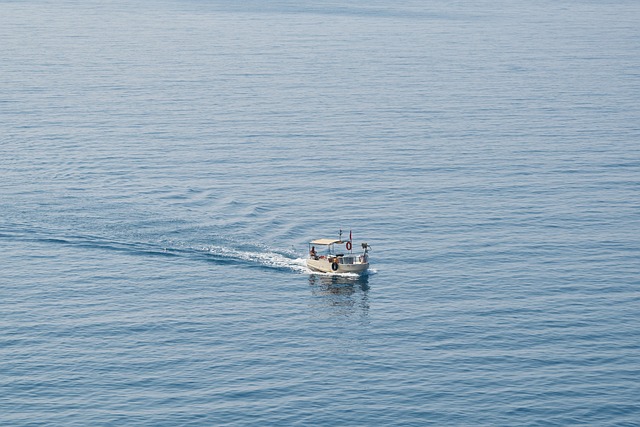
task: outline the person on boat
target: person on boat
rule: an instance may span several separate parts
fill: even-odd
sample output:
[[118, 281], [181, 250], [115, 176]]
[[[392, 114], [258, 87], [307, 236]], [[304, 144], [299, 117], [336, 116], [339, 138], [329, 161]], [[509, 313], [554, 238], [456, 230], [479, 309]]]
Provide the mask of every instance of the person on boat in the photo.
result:
[[317, 254], [315, 248], [315, 246], [312, 246], [309, 255], [310, 253], [310, 258], [317, 260], [318, 259]]

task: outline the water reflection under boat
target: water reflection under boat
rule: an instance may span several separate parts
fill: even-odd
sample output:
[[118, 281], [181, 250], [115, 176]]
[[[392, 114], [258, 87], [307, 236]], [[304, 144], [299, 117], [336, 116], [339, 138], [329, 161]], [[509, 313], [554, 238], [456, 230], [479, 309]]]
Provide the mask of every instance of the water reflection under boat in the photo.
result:
[[364, 317], [368, 316], [369, 307], [368, 294], [369, 288], [367, 275], [357, 276], [357, 277], [337, 275], [311, 274], [309, 277], [309, 283], [313, 296], [321, 297], [325, 304], [332, 307], [337, 310], [334, 314], [350, 316], [356, 314]]
[[346, 275], [311, 274], [309, 276], [309, 282], [311, 286], [323, 286], [329, 288], [332, 293], [341, 293], [350, 290], [355, 293], [355, 288], [358, 288], [363, 291], [368, 291], [369, 289], [368, 281], [369, 281], [368, 275], [360, 275], [356, 276]]

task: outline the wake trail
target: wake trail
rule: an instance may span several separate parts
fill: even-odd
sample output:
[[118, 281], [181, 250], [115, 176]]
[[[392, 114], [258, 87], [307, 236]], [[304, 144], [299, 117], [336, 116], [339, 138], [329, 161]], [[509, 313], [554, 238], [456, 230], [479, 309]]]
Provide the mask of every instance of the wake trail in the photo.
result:
[[[134, 256], [153, 257], [159, 256], [173, 258], [198, 259], [221, 264], [233, 264], [255, 266], [271, 269], [292, 271], [297, 273], [321, 276], [339, 276], [347, 278], [356, 278], [360, 275], [353, 273], [323, 273], [310, 270], [306, 265], [306, 260], [294, 251], [277, 251], [259, 243], [225, 242], [209, 245], [195, 245], [190, 242], [181, 242], [173, 240], [147, 240], [129, 239], [125, 237], [115, 238], [91, 234], [62, 233], [55, 231], [30, 227], [11, 230], [0, 228], [0, 239], [19, 241], [30, 241], [53, 245], [69, 246], [87, 250], [97, 250], [118, 252]], [[373, 274], [376, 270], [372, 270], [366, 274]]]
[[297, 258], [277, 252], [269, 250], [247, 250], [226, 246], [217, 245], [215, 246], [202, 247], [202, 251], [218, 259], [233, 260], [275, 269], [286, 269], [301, 273], [308, 271], [304, 258]]

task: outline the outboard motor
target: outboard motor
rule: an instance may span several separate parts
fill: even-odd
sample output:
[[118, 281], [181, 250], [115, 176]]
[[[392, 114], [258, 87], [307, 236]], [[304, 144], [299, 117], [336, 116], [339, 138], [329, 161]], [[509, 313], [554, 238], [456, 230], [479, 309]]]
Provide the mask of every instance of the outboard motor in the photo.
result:
[[372, 248], [366, 243], [362, 243], [361, 246], [363, 250], [363, 254], [360, 258], [361, 262], [368, 263], [368, 251]]

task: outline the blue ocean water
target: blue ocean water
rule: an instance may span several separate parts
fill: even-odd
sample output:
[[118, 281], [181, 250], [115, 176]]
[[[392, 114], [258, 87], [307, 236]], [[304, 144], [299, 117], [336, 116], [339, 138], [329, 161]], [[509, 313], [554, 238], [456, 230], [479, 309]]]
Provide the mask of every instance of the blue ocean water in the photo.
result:
[[[0, 424], [9, 426], [344, 425], [557, 425], [640, 426], [640, 29], [640, 3], [633, 1], [408, 1], [403, 3], [318, 0], [233, 3], [219, 0], [98, 1], [4, 0], [0, 6]], [[309, 239], [338, 236], [338, 229], [353, 230], [354, 241], [372, 244], [372, 273], [359, 278], [308, 274], [303, 265]]]

